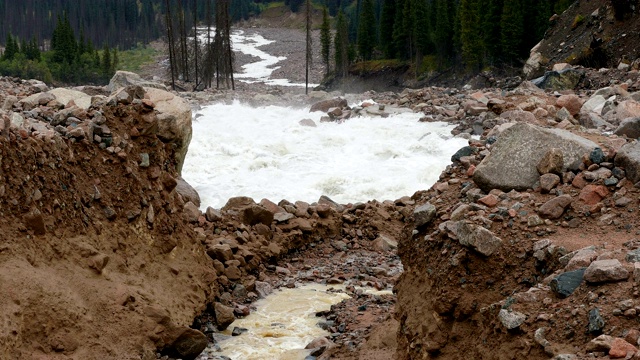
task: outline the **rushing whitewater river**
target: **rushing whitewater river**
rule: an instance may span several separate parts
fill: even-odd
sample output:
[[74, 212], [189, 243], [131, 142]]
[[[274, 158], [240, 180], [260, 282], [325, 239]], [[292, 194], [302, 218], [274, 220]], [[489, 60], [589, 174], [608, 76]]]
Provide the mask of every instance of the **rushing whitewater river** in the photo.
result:
[[[232, 104], [215, 104], [205, 107], [193, 124], [193, 136], [183, 169], [183, 176], [200, 194], [203, 206], [222, 207], [230, 197], [248, 196], [257, 201], [266, 198], [276, 203], [281, 200], [315, 202], [324, 194], [340, 203], [363, 202], [370, 200], [393, 200], [421, 189], [427, 189], [435, 182], [455, 151], [466, 144], [466, 140], [452, 137], [450, 133], [451, 127], [443, 123], [418, 123], [420, 115], [412, 113], [397, 114], [388, 118], [354, 118], [340, 124], [319, 122], [321, 112], [309, 113], [307, 109], [295, 109], [281, 106], [255, 107], [236, 102]], [[306, 117], [316, 121], [317, 127], [302, 126], [298, 122]]]

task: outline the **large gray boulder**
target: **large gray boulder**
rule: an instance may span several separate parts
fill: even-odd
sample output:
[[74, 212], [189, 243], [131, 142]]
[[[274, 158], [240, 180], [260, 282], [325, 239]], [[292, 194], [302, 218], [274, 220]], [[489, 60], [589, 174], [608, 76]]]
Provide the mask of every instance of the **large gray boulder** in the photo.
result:
[[474, 182], [485, 192], [495, 189], [509, 191], [514, 189], [519, 191], [533, 188], [541, 176], [536, 167], [548, 150], [552, 148], [556, 148], [562, 151], [564, 162], [563, 171], [571, 167], [571, 165], [581, 160], [582, 155], [589, 153], [598, 145], [591, 141], [561, 129], [547, 129], [524, 123], [518, 123], [505, 130], [494, 145], [490, 154], [478, 165], [473, 176]]
[[559, 91], [564, 90], [571, 90], [575, 88], [584, 75], [584, 70], [570, 68], [559, 71], [548, 71], [542, 77], [532, 80], [534, 84], [542, 89]]
[[121, 88], [131, 85], [138, 85], [144, 87], [161, 89], [162, 90], [168, 90], [164, 84], [153, 82], [145, 80], [137, 74], [132, 72], [122, 71], [117, 71], [111, 79], [109, 84], [106, 89], [111, 93]]
[[146, 94], [155, 105], [155, 109], [158, 113], [158, 131], [157, 135], [163, 142], [175, 144], [176, 148], [175, 158], [177, 163], [177, 169], [180, 174], [192, 135], [192, 115], [191, 108], [187, 101], [167, 91], [159, 89], [145, 87]]
[[615, 159], [615, 165], [621, 167], [625, 169], [627, 178], [634, 184], [640, 182], [640, 141], [634, 141], [634, 142], [625, 144], [617, 153]]

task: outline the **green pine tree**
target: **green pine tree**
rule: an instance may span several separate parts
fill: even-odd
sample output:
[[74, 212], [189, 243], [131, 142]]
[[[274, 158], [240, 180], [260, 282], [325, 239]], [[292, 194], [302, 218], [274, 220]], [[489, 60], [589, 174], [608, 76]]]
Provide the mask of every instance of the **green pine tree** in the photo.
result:
[[323, 9], [323, 17], [320, 32], [321, 51], [321, 55], [326, 68], [327, 75], [330, 71], [330, 57], [331, 39], [330, 24], [328, 14], [328, 10], [326, 6]]
[[393, 32], [394, 30], [396, 13], [395, 0], [384, 0], [381, 14], [380, 27], [380, 48], [382, 51], [385, 58], [393, 58], [397, 54], [393, 39]]
[[348, 24], [346, 18], [340, 9], [337, 18], [336, 33], [334, 39], [336, 75], [343, 77], [346, 77], [348, 72], [349, 60], [349, 51]]
[[480, 4], [478, 0], [461, 0], [459, 7], [460, 31], [460, 38], [462, 54], [462, 58], [468, 70], [475, 71], [481, 70], [482, 62], [483, 44], [481, 36], [481, 23], [477, 20], [480, 13]]
[[357, 42], [359, 54], [365, 61], [371, 59], [376, 42], [376, 22], [374, 5], [372, 0], [363, 0], [359, 21], [357, 37]]
[[111, 56], [109, 47], [105, 44], [103, 48], [103, 52], [101, 62], [101, 67], [102, 75], [107, 78], [110, 77], [112, 64]]
[[522, 57], [521, 45], [524, 33], [524, 15], [522, 11], [522, 0], [509, 0], [504, 2], [501, 20], [501, 43], [505, 61], [512, 62]]
[[5, 60], [13, 60], [16, 54], [19, 53], [18, 43], [10, 33], [7, 33], [5, 45], [5, 50], [2, 59]]

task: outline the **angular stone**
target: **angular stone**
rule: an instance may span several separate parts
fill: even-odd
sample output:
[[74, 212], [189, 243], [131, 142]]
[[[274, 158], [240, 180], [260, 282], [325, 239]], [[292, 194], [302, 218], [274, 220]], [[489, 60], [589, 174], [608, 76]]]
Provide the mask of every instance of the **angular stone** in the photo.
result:
[[196, 190], [188, 183], [179, 176], [176, 180], [177, 184], [176, 183], [175, 191], [181, 196], [185, 203], [190, 201], [198, 207], [200, 207], [201, 203], [200, 197]]
[[164, 350], [166, 354], [174, 358], [179, 358], [185, 360], [193, 360], [197, 358], [208, 345], [208, 340], [206, 335], [197, 330], [185, 327], [179, 336], [170, 345], [166, 346]]
[[201, 215], [201, 211], [199, 209], [196, 205], [189, 201], [185, 204], [183, 208], [183, 212], [187, 221], [191, 223], [196, 223]]
[[541, 89], [556, 90], [554, 91], [572, 90], [576, 87], [580, 80], [584, 75], [584, 70], [581, 70], [570, 68], [559, 71], [550, 71], [545, 73], [543, 77], [531, 81]]
[[566, 194], [561, 196], [551, 199], [541, 206], [537, 213], [543, 218], [552, 219], [556, 219], [560, 218], [563, 214], [566, 208], [572, 203], [572, 199], [570, 195]]
[[616, 259], [608, 259], [606, 260], [599, 260], [592, 262], [586, 270], [584, 276], [585, 280], [590, 283], [597, 283], [612, 282], [626, 280], [629, 276], [628, 270]]
[[459, 162], [462, 157], [465, 157], [470, 156], [476, 153], [477, 152], [477, 148], [469, 146], [467, 146], [460, 148], [453, 156], [452, 154], [451, 161], [454, 162]]
[[589, 311], [588, 317], [589, 321], [588, 328], [589, 333], [598, 334], [596, 333], [601, 333], [605, 325], [605, 321], [604, 320], [600, 314], [600, 312], [598, 308], [594, 308]]
[[292, 214], [285, 212], [281, 212], [274, 214], [274, 220], [279, 223], [287, 222], [289, 220], [293, 219], [295, 216]]
[[248, 206], [254, 205], [256, 204], [252, 198], [243, 196], [241, 197], [236, 197], [230, 198], [227, 202], [222, 208], [221, 210], [225, 211], [230, 210], [239, 210]]
[[207, 207], [205, 214], [207, 221], [212, 222], [216, 222], [222, 220], [222, 213], [218, 210], [211, 207]]
[[478, 202], [489, 207], [493, 207], [496, 206], [499, 201], [499, 199], [496, 195], [492, 194], [489, 194], [479, 199]]
[[555, 174], [549, 173], [548, 173], [541, 176], [539, 181], [540, 181], [541, 192], [544, 193], [548, 193], [555, 187], [559, 184], [561, 180], [559, 176]]
[[229, 244], [217, 244], [207, 248], [207, 254], [213, 259], [218, 260], [223, 263], [234, 258], [232, 250]]
[[436, 212], [436, 207], [429, 203], [425, 204], [415, 208], [413, 215], [414, 215], [414, 223], [416, 228], [420, 227], [429, 223], [435, 218]]
[[576, 270], [563, 273], [551, 280], [550, 286], [553, 292], [557, 294], [561, 298], [565, 298], [569, 296], [579, 287], [582, 282], [584, 273], [587, 268], [581, 268]]
[[[611, 347], [614, 338], [609, 335], [602, 334], [595, 338], [590, 341], [586, 346], [586, 350], [590, 352], [608, 352]], [[590, 311], [598, 311], [597, 309], [593, 309]], [[599, 332], [599, 330], [594, 332]], [[599, 311], [598, 314], [599, 316]], [[604, 322], [603, 325], [604, 327]]]
[[220, 330], [224, 330], [236, 320], [234, 315], [233, 308], [222, 304], [217, 301], [214, 305], [214, 311], [216, 320], [217, 328]]
[[561, 95], [556, 101], [556, 106], [559, 108], [566, 108], [573, 117], [579, 113], [582, 106], [582, 101], [578, 95], [572, 94], [567, 95]]
[[575, 270], [584, 267], [588, 267], [597, 257], [597, 253], [593, 247], [586, 247], [575, 252], [575, 254], [571, 257], [566, 266], [565, 269], [567, 271]]
[[561, 174], [563, 170], [564, 166], [564, 158], [563, 153], [560, 149], [556, 148], [552, 148], [547, 151], [542, 157], [536, 166], [536, 168], [540, 174], [549, 174], [547, 173]]
[[518, 312], [512, 311], [505, 309], [501, 309], [499, 312], [498, 317], [503, 326], [507, 328], [507, 330], [511, 330], [515, 329], [519, 327], [523, 324], [526, 319], [526, 315]]
[[247, 207], [243, 211], [243, 222], [248, 225], [255, 225], [261, 223], [268, 226], [272, 223], [275, 215], [265, 208], [259, 205], [252, 205]]
[[486, 256], [490, 256], [498, 251], [502, 246], [502, 240], [494, 235], [492, 232], [480, 226], [466, 223], [466, 221], [462, 220], [454, 224], [454, 231], [456, 236], [461, 245], [470, 247], [482, 254]]
[[487, 192], [496, 188], [504, 191], [517, 190], [525, 190], [533, 187], [538, 180], [540, 175], [537, 169], [537, 165], [548, 150], [555, 147], [562, 151], [565, 166], [581, 160], [584, 154], [589, 152], [597, 146], [594, 142], [560, 129], [544, 129], [530, 124], [518, 123], [505, 130], [500, 136], [492, 148], [491, 154], [483, 159], [474, 172], [473, 180], [481, 189]]
[[583, 104], [581, 109], [580, 112], [583, 113], [595, 112], [595, 113], [600, 115], [602, 111], [602, 109], [606, 101], [605, 97], [601, 95], [593, 95], [592, 97]]
[[629, 143], [625, 144], [617, 153], [614, 162], [616, 166], [624, 168], [626, 172], [627, 178], [634, 184], [640, 181], [640, 141], [636, 141]]
[[617, 136], [625, 136], [630, 139], [636, 139], [640, 138], [640, 117], [635, 117], [633, 118], [627, 118], [623, 120], [618, 127], [614, 132]]
[[589, 160], [593, 163], [595, 164], [599, 164], [605, 161], [606, 157], [604, 153], [600, 147], [595, 147], [591, 152], [589, 156]]
[[398, 244], [397, 240], [396, 240], [390, 236], [384, 234], [380, 234], [374, 241], [372, 245], [374, 249], [378, 250], [379, 251], [389, 251], [397, 248]]
[[586, 186], [582, 189], [578, 198], [583, 201], [588, 205], [594, 205], [601, 201], [604, 198], [609, 195], [609, 191], [606, 186], [600, 185], [595, 185], [591, 184]]
[[611, 347], [609, 351], [609, 357], [612, 359], [622, 358], [626, 358], [628, 354], [634, 355], [638, 352], [638, 348], [637, 348], [623, 339], [619, 338], [614, 338], [611, 344]]
[[640, 262], [640, 248], [638, 248], [627, 253], [625, 259], [627, 262], [632, 263]]

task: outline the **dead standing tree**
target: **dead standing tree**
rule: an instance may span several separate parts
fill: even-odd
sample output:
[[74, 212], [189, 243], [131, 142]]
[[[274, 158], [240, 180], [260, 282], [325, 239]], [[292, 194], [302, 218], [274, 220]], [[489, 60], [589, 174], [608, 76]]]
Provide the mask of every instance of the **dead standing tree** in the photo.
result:
[[[172, 86], [175, 90], [175, 80], [180, 79], [185, 81], [194, 80], [196, 89], [212, 86], [213, 77], [216, 77], [216, 87], [224, 86], [235, 90], [233, 74], [233, 55], [230, 36], [230, 25], [229, 0], [220, 0], [215, 2], [215, 34], [212, 39], [213, 24], [212, 19], [212, 0], [207, 0], [205, 8], [206, 14], [207, 29], [206, 44], [201, 52], [196, 25], [197, 17], [197, 1], [193, 0], [193, 34], [194, 38], [193, 46], [188, 46], [187, 39], [187, 29], [184, 5], [188, 0], [166, 0], [166, 27], [169, 46], [169, 55]], [[179, 24], [177, 30], [173, 25], [177, 23]]]
[[216, 2], [216, 31], [214, 41], [214, 55], [216, 75], [216, 88], [220, 88], [220, 80], [222, 79], [226, 87], [235, 90], [233, 74], [233, 68], [234, 56], [232, 51], [230, 35], [230, 23], [229, 0], [220, 0]]
[[311, 18], [311, 0], [307, 0], [305, 5], [306, 9], [305, 15], [306, 13], [306, 58], [305, 81], [305, 94], [308, 94], [309, 80], [309, 71], [312, 64], [312, 48], [311, 25], [312, 25]]

